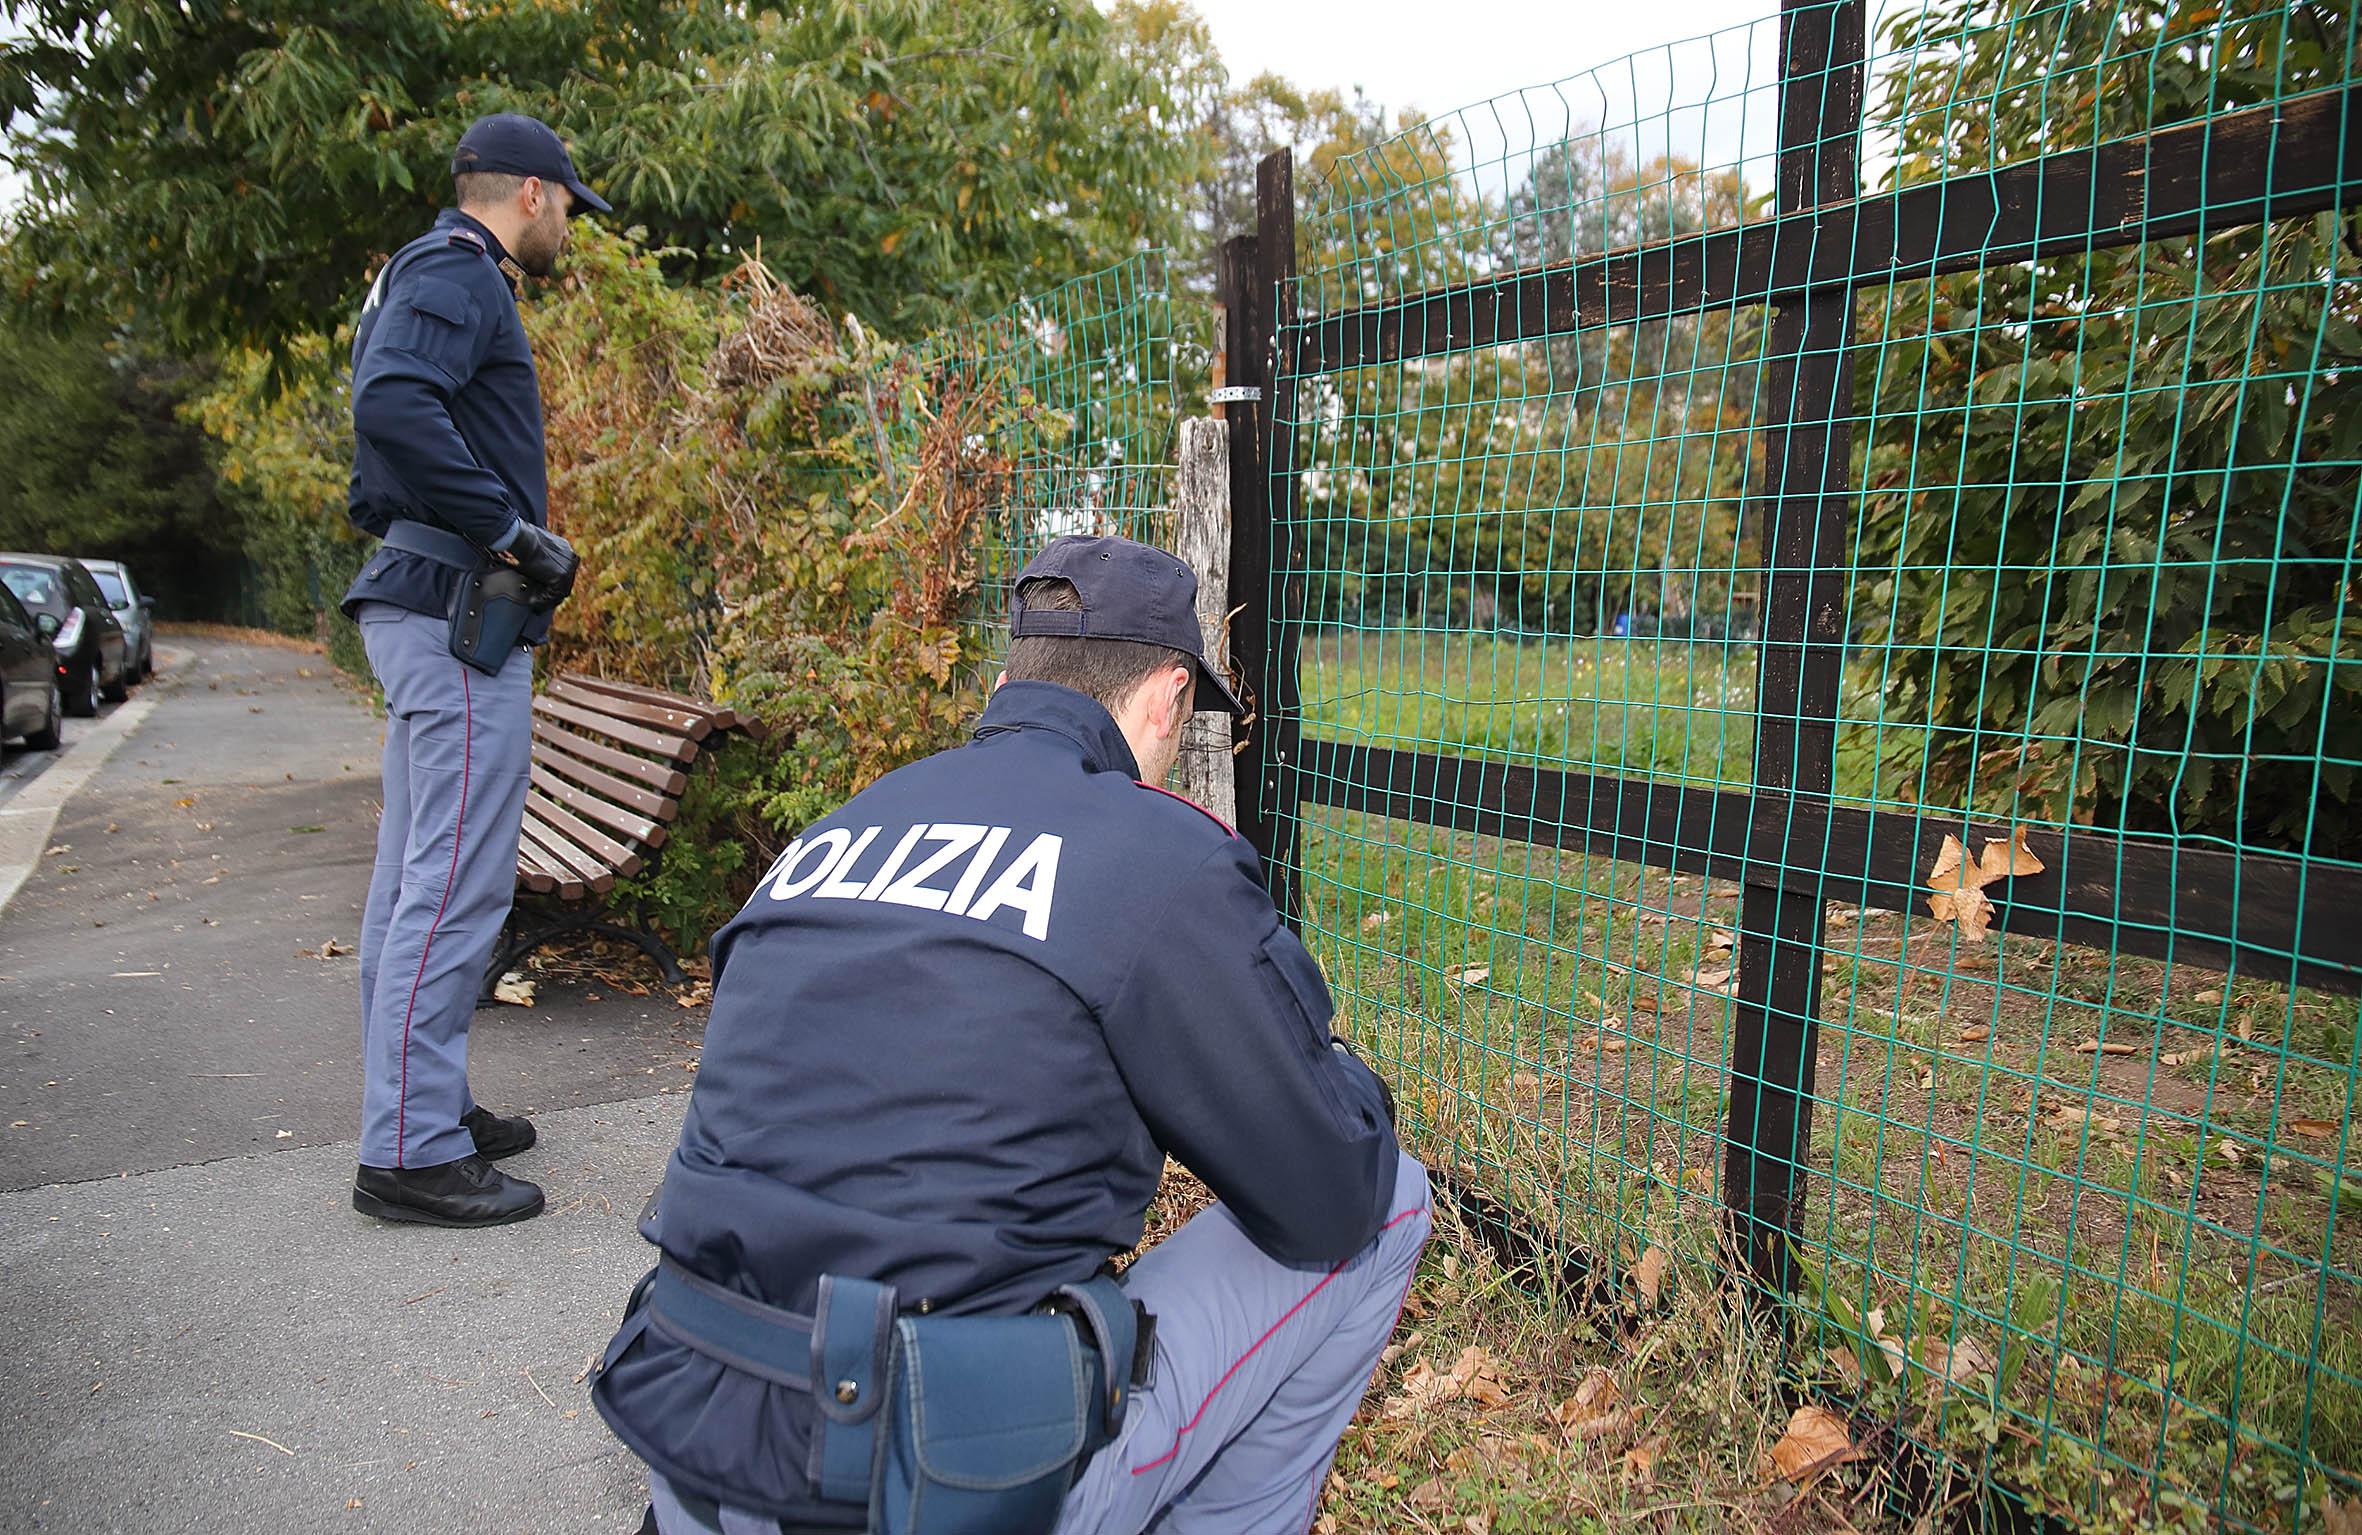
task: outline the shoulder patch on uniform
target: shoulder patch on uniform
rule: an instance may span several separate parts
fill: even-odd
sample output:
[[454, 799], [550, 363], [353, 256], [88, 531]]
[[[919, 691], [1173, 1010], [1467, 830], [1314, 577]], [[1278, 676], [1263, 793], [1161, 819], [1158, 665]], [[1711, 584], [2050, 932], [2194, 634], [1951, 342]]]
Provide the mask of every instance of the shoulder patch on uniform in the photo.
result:
[[458, 226], [454, 226], [449, 229], [447, 243], [454, 245], [464, 244], [482, 253], [488, 254], [488, 248], [482, 237], [474, 230]]
[[1223, 830], [1226, 835], [1235, 839], [1239, 835], [1233, 827], [1205, 807], [1192, 800], [1156, 785], [1136, 780], [1136, 786], [1175, 801], [1192, 809]]

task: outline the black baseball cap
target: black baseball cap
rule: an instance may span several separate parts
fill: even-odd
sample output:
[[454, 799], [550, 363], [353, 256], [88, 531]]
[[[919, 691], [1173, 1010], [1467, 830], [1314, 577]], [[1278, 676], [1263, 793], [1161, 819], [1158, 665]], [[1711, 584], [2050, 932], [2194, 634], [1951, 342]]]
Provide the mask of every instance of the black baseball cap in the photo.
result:
[[[1187, 565], [1172, 554], [1122, 537], [1069, 535], [1052, 540], [1021, 569], [1011, 588], [1011, 637], [1049, 636], [1113, 639], [1166, 647], [1191, 657], [1198, 674], [1194, 697], [1196, 710], [1244, 715], [1244, 710], [1222, 673], [1205, 659], [1201, 626], [1195, 611], [1198, 582]], [[1071, 583], [1081, 597], [1081, 611], [1022, 608], [1019, 595], [1028, 581], [1054, 577]]]
[[535, 118], [515, 113], [497, 113], [478, 118], [463, 135], [450, 163], [453, 175], [486, 172], [536, 177], [566, 185], [578, 205], [604, 213], [612, 208], [583, 182], [565, 145], [554, 131]]

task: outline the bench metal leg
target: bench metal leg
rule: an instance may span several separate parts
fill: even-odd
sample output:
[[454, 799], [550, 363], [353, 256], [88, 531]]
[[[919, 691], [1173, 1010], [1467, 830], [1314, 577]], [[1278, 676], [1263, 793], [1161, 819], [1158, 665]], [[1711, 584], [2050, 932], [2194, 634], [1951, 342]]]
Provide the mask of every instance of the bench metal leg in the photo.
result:
[[497, 1005], [495, 993], [498, 981], [529, 954], [557, 939], [584, 930], [632, 943], [657, 966], [663, 984], [681, 987], [688, 981], [668, 943], [652, 932], [624, 927], [605, 921], [597, 909], [563, 915], [507, 942], [497, 952], [482, 981], [476, 1005], [479, 1010]]

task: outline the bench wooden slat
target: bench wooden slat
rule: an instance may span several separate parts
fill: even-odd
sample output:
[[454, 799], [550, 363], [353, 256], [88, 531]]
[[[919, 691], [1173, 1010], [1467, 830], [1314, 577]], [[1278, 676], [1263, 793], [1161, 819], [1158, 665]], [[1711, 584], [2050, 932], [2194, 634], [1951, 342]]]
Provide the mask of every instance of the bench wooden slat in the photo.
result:
[[686, 736], [690, 740], [703, 741], [715, 730], [710, 712], [607, 693], [585, 687], [570, 679], [560, 679], [547, 688], [547, 696], [561, 698], [609, 716]]
[[577, 844], [562, 829], [554, 827], [545, 817], [540, 807], [529, 802], [523, 821], [523, 838], [541, 852], [546, 862], [564, 868], [584, 881], [591, 890], [602, 891], [611, 886], [617, 874], [597, 854]]
[[663, 755], [685, 764], [697, 755], [698, 743], [678, 733], [653, 730], [544, 694], [534, 697], [533, 709], [537, 712], [624, 743]]
[[[562, 835], [568, 844], [593, 862], [594, 867], [583, 868], [586, 875], [606, 870], [627, 879], [641, 872], [646, 863], [636, 849], [618, 841], [580, 819], [554, 799], [536, 789], [528, 793], [528, 816], [539, 819], [545, 832], [544, 842], [550, 842], [550, 835]], [[585, 867], [577, 860], [576, 867]]]
[[536, 718], [532, 732], [537, 740], [560, 746], [576, 756], [646, 782], [665, 795], [678, 797], [687, 787], [687, 775], [680, 767], [643, 758], [568, 731], [548, 720]]
[[678, 813], [679, 804], [677, 796], [636, 785], [577, 760], [547, 740], [535, 751], [532, 760], [547, 766], [561, 776], [604, 797], [634, 808], [661, 821], [670, 822]]
[[553, 862], [550, 857], [530, 840], [521, 836], [519, 846], [519, 862], [520, 874], [530, 880], [536, 876], [546, 882], [541, 893], [553, 893], [561, 900], [571, 901], [583, 899], [589, 892], [585, 883]]
[[628, 682], [612, 680], [575, 672], [561, 673], [559, 680], [618, 698], [634, 700], [695, 714], [708, 720], [716, 730], [731, 728], [736, 722], [736, 710], [676, 692]]
[[564, 673], [562, 679], [593, 690], [702, 714], [716, 732], [737, 728], [758, 740], [768, 733], [759, 721], [742, 716], [735, 708], [717, 705], [682, 694], [630, 683], [612, 681], [579, 673]]
[[530, 769], [531, 783], [565, 806], [634, 840], [647, 849], [653, 850], [663, 844], [668, 830], [663, 824], [600, 799], [559, 779], [538, 761]]

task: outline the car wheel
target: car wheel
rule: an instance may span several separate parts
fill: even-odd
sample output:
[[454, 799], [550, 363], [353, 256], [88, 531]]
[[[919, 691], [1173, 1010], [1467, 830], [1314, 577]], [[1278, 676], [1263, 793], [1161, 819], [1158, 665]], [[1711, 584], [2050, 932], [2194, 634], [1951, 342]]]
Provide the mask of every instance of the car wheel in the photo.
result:
[[100, 702], [96, 658], [91, 658], [69, 668], [65, 684], [65, 713], [79, 717], [91, 717], [97, 714]]
[[155, 673], [152, 646], [143, 645], [139, 671], [140, 680], [144, 681], [152, 679]]
[[62, 736], [63, 701], [56, 683], [52, 679], [48, 688], [46, 721], [43, 729], [26, 734], [25, 743], [29, 749], [40, 751], [54, 751], [60, 747]]
[[113, 682], [102, 684], [101, 693], [106, 702], [119, 703], [128, 698], [134, 677], [130, 659], [127, 655]]

